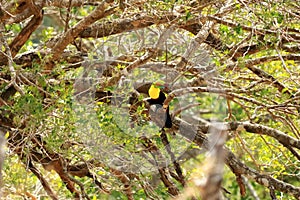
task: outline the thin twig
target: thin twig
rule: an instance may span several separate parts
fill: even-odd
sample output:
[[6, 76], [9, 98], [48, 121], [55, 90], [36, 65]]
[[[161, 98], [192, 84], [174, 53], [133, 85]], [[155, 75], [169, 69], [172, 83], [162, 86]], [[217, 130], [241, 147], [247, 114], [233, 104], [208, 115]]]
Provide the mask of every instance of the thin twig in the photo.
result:
[[[4, 55], [6, 56], [8, 60], [8, 64], [9, 70], [11, 74], [11, 79], [10, 84], [8, 84], [5, 88], [6, 91], [10, 86], [12, 86], [22, 95], [26, 94], [25, 93], [17, 83], [17, 79], [18, 73], [15, 69], [14, 67], [14, 63], [10, 48], [2, 33], [2, 31], [0, 31], [0, 38], [1, 42], [4, 46], [5, 47], [5, 51]], [[5, 26], [1, 23], [2, 27], [0, 28], [3, 30], [5, 30]]]

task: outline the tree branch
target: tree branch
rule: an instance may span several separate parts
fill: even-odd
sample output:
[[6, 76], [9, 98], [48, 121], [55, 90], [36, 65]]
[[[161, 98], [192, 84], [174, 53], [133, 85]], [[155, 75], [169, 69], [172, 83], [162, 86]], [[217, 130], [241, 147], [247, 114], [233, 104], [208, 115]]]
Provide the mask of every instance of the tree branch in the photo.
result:
[[108, 0], [104, 0], [91, 14], [84, 18], [75, 25], [75, 26], [71, 28], [61, 36], [54, 46], [51, 51], [51, 57], [49, 61], [49, 58], [45, 67], [46, 70], [50, 70], [53, 68], [54, 62], [55, 61], [59, 59], [62, 53], [68, 44], [69, 44], [86, 28], [98, 20], [105, 17], [113, 12], [113, 9], [109, 12], [105, 12], [105, 9], [114, 1]]
[[286, 147], [287, 146], [296, 147], [294, 148], [300, 149], [300, 140], [298, 140], [284, 133], [279, 130], [268, 127], [263, 125], [253, 124], [249, 122], [229, 122], [227, 124], [230, 131], [235, 131], [239, 129], [242, 130], [244, 130], [251, 133], [260, 134], [266, 135], [271, 137], [275, 139], [279, 142], [284, 146]]
[[15, 57], [21, 48], [27, 41], [33, 32], [38, 28], [41, 23], [43, 19], [42, 9], [41, 11], [38, 15], [34, 15], [32, 19], [28, 23], [14, 39], [9, 45], [11, 49], [13, 59]]
[[[229, 149], [225, 148], [225, 154], [227, 155], [225, 161], [226, 165], [228, 165], [233, 173], [237, 175], [244, 175], [249, 178], [264, 186], [268, 187], [273, 186], [275, 190], [290, 194], [296, 198], [300, 198], [300, 187], [296, 187], [288, 183], [279, 180], [272, 177], [268, 175], [262, 174], [242, 163]], [[204, 129], [196, 129], [196, 127], [182, 120], [177, 119], [172, 122], [177, 127], [181, 126], [179, 133], [188, 140], [192, 141], [200, 147], [205, 148], [203, 149], [209, 150], [208, 140], [206, 135], [204, 134], [208, 132], [208, 127], [206, 127], [206, 132], [202, 132]]]
[[42, 185], [46, 192], [49, 196], [51, 198], [54, 200], [58, 200], [59, 199], [54, 193], [49, 185], [49, 183], [47, 181], [42, 175], [39, 170], [35, 167], [34, 166], [32, 162], [33, 161], [29, 161], [28, 167], [32, 173], [36, 175], [36, 176], [40, 181]]

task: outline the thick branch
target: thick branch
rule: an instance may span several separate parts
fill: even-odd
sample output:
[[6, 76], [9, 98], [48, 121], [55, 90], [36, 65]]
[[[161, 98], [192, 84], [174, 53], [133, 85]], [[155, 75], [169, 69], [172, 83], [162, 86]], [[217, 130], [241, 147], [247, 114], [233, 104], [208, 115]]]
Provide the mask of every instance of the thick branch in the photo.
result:
[[231, 169], [235, 174], [241, 174], [256, 181], [258, 183], [266, 187], [271, 187], [271, 186], [278, 191], [279, 191], [293, 195], [296, 199], [300, 199], [300, 188], [274, 178], [268, 175], [261, 174], [256, 171], [255, 170], [250, 168], [237, 159], [235, 155], [230, 151], [227, 148], [227, 154], [226, 163]]
[[54, 200], [58, 200], [59, 198], [55, 195], [47, 181], [42, 175], [39, 170], [35, 167], [34, 166], [32, 162], [30, 160], [28, 167], [33, 174], [35, 174], [40, 181], [47, 194]]
[[152, 17], [148, 15], [138, 15], [135, 17], [131, 18], [112, 21], [97, 24], [87, 28], [81, 32], [79, 36], [83, 38], [93, 37], [94, 38], [99, 38], [129, 31], [143, 28], [148, 27], [154, 24], [158, 25], [161, 24], [166, 23], [175, 19], [176, 17], [175, 15], [171, 14], [166, 14], [165, 16], [161, 17], [156, 16]]
[[9, 3], [4, 6], [0, 5], [0, 13], [1, 13], [0, 17], [0, 21], [3, 22], [4, 22], [9, 19], [16, 17], [14, 16], [23, 12], [27, 9], [29, 8], [30, 4], [25, 0], [20, 0], [18, 1], [14, 1], [11, 3]]
[[123, 183], [124, 187], [124, 191], [127, 196], [127, 199], [130, 200], [134, 200], [132, 188], [131, 186], [129, 177], [121, 171], [111, 168], [110, 171]]
[[159, 175], [160, 173], [160, 178], [168, 190], [169, 194], [176, 196], [179, 194], [179, 191], [175, 184], [171, 181], [169, 177], [169, 173], [166, 166], [165, 167], [165, 163], [162, 163], [160, 162], [165, 160], [163, 157], [163, 156], [157, 147], [157, 146], [154, 145], [151, 140], [145, 137], [142, 137], [144, 138], [140, 138], [145, 142], [143, 144], [146, 148], [147, 151], [150, 152], [154, 159], [158, 169]]
[[228, 126], [231, 131], [234, 131], [241, 128], [248, 132], [258, 134], [266, 135], [272, 137], [281, 143], [282, 145], [287, 146], [296, 147], [294, 148], [300, 149], [300, 140], [298, 140], [284, 133], [279, 130], [275, 129], [262, 125], [254, 124], [247, 122], [232, 122], [228, 123]]
[[[269, 187], [273, 186], [275, 190], [290, 194], [296, 198], [300, 198], [300, 188], [274, 178], [268, 175], [264, 175], [249, 167], [240, 161], [230, 150], [226, 148], [225, 150], [226, 158], [225, 162], [230, 168], [234, 174], [239, 175], [244, 175], [260, 184], [264, 186]], [[187, 139], [194, 142], [201, 147], [209, 151], [209, 147], [207, 137], [201, 130], [197, 130], [193, 125], [187, 123], [182, 120], [173, 120], [173, 124], [175, 124], [178, 128], [180, 124], [180, 134]], [[207, 126], [207, 131], [209, 130]]]
[[204, 168], [206, 177], [204, 178], [203, 183], [204, 184], [199, 185], [200, 189], [200, 192], [203, 200], [220, 200], [222, 199], [221, 188], [221, 183], [223, 179], [223, 172], [225, 157], [226, 157], [224, 148], [223, 147], [226, 141], [227, 136], [227, 132], [222, 130], [215, 130], [212, 134], [210, 139], [211, 149], [208, 157], [206, 158]]
[[184, 178], [182, 170], [180, 165], [177, 161], [175, 156], [171, 148], [171, 145], [166, 134], [164, 129], [162, 129], [161, 134], [160, 136], [162, 141], [164, 145], [166, 150], [170, 156], [171, 157], [171, 161], [172, 161], [176, 172], [178, 177], [179, 182], [183, 185], [181, 186], [185, 186], [185, 178]]
[[38, 28], [42, 21], [43, 17], [42, 12], [38, 15], [35, 15], [31, 20], [21, 31], [14, 39], [9, 46], [10, 46], [11, 51], [13, 59], [14, 58], [21, 48], [26, 42], [29, 38], [32, 33]]
[[[51, 59], [51, 63], [59, 59], [62, 53], [68, 44], [69, 44], [74, 41], [75, 38], [86, 28], [98, 20], [112, 13], [110, 12], [105, 12], [105, 9], [114, 1], [108, 0], [110, 1], [103, 1], [91, 14], [84, 18], [80, 21], [75, 26], [70, 29], [57, 41], [55, 45], [52, 49], [51, 52], [52, 56]], [[52, 69], [53, 65], [51, 64], [46, 66], [46, 69]]]
[[94, 5], [99, 3], [99, 1], [97, 0], [89, 0], [85, 1], [81, 0], [71, 0], [73, 1], [65, 0], [53, 0], [51, 1], [46, 1], [47, 5], [48, 6], [52, 6], [62, 8], [75, 7], [79, 7], [85, 5]]

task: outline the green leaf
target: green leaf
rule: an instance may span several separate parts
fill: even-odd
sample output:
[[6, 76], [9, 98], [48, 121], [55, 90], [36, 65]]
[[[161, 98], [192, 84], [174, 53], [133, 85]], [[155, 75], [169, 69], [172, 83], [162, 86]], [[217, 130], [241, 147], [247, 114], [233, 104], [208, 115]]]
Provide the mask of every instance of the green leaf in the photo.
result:
[[187, 10], [186, 15], [185, 17], [186, 21], [190, 19], [192, 15], [192, 14], [189, 10], [188, 12]]
[[240, 24], [240, 22], [235, 28], [234, 26], [234, 30], [237, 34], [241, 34], [242, 32], [242, 28]]

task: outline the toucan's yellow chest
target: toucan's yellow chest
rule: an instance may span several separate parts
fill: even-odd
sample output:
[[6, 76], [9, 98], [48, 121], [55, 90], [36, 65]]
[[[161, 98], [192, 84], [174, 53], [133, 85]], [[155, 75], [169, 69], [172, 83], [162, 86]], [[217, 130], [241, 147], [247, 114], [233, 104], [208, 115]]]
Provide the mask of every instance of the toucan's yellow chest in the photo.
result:
[[160, 92], [160, 88], [156, 87], [153, 85], [152, 84], [148, 92], [151, 99], [155, 99], [159, 98]]

